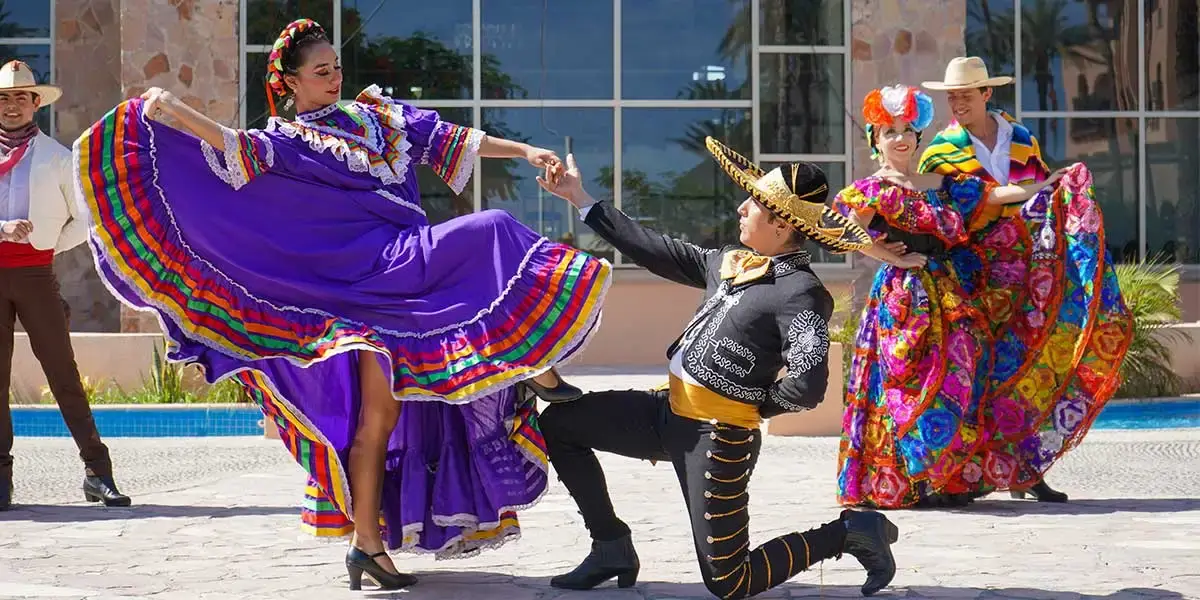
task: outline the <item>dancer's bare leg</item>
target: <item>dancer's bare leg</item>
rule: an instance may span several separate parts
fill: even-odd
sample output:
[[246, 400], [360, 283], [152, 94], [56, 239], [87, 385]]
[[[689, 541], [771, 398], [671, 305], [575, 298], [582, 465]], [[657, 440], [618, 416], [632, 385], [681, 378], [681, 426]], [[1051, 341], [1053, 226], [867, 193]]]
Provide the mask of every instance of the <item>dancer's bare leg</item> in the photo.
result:
[[[381, 505], [382, 485], [388, 440], [399, 419], [402, 404], [392, 396], [389, 382], [375, 354], [368, 351], [359, 351], [359, 373], [362, 401], [357, 430], [349, 454], [349, 470], [355, 529], [352, 544], [369, 555], [385, 550], [379, 527]], [[374, 560], [391, 573], [398, 572], [390, 558], [385, 555]]]

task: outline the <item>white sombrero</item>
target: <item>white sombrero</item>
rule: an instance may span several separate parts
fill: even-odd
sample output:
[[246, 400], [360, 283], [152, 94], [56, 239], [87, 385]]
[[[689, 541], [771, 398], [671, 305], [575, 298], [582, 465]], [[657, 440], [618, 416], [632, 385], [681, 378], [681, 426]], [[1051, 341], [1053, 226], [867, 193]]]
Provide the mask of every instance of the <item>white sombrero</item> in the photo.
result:
[[39, 95], [39, 106], [46, 106], [58, 100], [62, 95], [62, 89], [52, 85], [39, 85], [33, 72], [27, 64], [18, 60], [13, 60], [0, 67], [0, 92], [17, 91], [26, 91]]
[[943, 81], [927, 81], [922, 83], [922, 87], [932, 90], [944, 91], [949, 90], [972, 89], [1007, 85], [1013, 83], [1013, 77], [1007, 76], [991, 77], [983, 60], [978, 57], [958, 57], [951, 60], [946, 69]]

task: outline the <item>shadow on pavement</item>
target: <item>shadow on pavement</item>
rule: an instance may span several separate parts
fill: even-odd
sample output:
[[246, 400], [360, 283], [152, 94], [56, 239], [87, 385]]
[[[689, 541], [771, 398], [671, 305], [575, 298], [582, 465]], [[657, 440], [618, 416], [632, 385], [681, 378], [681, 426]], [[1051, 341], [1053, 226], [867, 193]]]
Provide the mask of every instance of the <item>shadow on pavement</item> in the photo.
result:
[[[421, 582], [409, 590], [394, 592], [369, 590], [365, 584], [362, 597], [371, 599], [418, 600], [464, 600], [488, 597], [490, 586], [503, 585], [508, 589], [495, 597], [510, 596], [514, 599], [563, 600], [635, 600], [639, 598], [658, 600], [711, 600], [715, 597], [700, 583], [690, 584], [647, 581], [639, 582], [635, 588], [620, 591], [612, 582], [586, 592], [559, 590], [549, 587], [547, 578], [515, 577], [497, 573], [479, 572], [446, 573], [418, 573]], [[1020, 587], [983, 589], [959, 587], [914, 586], [885, 589], [871, 598], [1018, 600], [1179, 600], [1186, 598], [1180, 592], [1151, 588], [1126, 588], [1107, 595], [1094, 595]], [[787, 583], [760, 595], [765, 598], [862, 598], [858, 586]], [[513, 594], [510, 586], [520, 588], [529, 593]]]
[[1193, 511], [1200, 511], [1200, 498], [1112, 498], [1110, 499], [1080, 499], [1061, 504], [1030, 501], [996, 501], [982, 500], [964, 508], [950, 510], [966, 514], [984, 514], [1002, 517], [1017, 517], [1027, 515], [1083, 515], [1106, 514], [1121, 512], [1148, 513], [1169, 513]]
[[14, 504], [9, 511], [0, 512], [0, 521], [27, 521], [43, 523], [67, 523], [156, 518], [227, 518], [232, 517], [299, 514], [299, 508], [292, 506], [236, 506], [232, 507], [212, 506], [194, 506], [139, 504], [126, 508], [105, 507], [97, 505], [26, 505]]

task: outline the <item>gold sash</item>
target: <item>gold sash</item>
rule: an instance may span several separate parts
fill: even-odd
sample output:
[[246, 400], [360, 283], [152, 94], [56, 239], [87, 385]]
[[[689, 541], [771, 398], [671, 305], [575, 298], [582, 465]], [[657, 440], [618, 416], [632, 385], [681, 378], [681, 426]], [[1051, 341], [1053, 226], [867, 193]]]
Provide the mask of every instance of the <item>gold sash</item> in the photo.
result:
[[681, 417], [707, 422], [714, 419], [723, 424], [750, 429], [756, 429], [760, 426], [761, 420], [758, 407], [724, 397], [702, 386], [690, 384], [672, 374], [669, 383], [669, 399], [672, 412]]

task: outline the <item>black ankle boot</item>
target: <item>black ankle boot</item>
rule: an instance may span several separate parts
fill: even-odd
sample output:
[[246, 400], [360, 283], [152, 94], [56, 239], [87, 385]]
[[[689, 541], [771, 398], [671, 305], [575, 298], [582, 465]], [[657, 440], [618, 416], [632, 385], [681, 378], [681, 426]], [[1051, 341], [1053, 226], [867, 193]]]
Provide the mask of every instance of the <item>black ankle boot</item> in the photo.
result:
[[551, 578], [551, 587], [574, 590], [589, 590], [616, 576], [619, 588], [628, 588], [635, 585], [640, 569], [640, 563], [632, 542], [631, 536], [627, 536], [611, 541], [593, 541], [592, 550], [579, 566], [569, 573]]
[[896, 566], [890, 547], [898, 538], [898, 528], [888, 520], [882, 513], [875, 512], [844, 510], [841, 519], [846, 529], [846, 538], [843, 551], [855, 557], [867, 571], [867, 578], [861, 589], [863, 596], [870, 596], [887, 586], [894, 578]]
[[85, 477], [82, 487], [85, 499], [89, 502], [101, 502], [108, 507], [127, 507], [131, 505], [131, 498], [119, 492], [112, 476], [106, 476], [102, 477], [94, 475], [89, 472]]
[[1055, 490], [1046, 484], [1043, 480], [1030, 487], [1027, 492], [1023, 490], [1012, 490], [1010, 496], [1015, 499], [1024, 499], [1027, 493], [1039, 502], [1065, 503], [1069, 499], [1067, 494]]
[[11, 479], [4, 478], [0, 478], [0, 511], [6, 511], [10, 509], [12, 496], [12, 483]]

